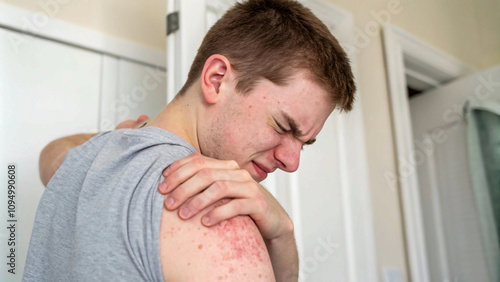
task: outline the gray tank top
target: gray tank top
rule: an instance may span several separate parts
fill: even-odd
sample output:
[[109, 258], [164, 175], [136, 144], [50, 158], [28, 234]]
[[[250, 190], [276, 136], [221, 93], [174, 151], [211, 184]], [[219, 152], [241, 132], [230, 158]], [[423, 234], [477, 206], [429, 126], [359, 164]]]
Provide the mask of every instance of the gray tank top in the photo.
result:
[[163, 281], [159, 251], [159, 230], [164, 197], [156, 190], [162, 178], [162, 171], [173, 162], [195, 152], [191, 145], [176, 135], [157, 127], [146, 127], [138, 130], [124, 129], [101, 133], [84, 144], [69, 151], [59, 169], [53, 177], [45, 190], [38, 207], [27, 258], [23, 281]]

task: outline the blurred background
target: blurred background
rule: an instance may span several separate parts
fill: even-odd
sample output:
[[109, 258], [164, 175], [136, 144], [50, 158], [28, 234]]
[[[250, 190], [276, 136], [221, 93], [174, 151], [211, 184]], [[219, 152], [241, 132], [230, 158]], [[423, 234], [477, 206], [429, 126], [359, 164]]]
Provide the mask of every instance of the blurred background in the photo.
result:
[[[498, 207], [495, 202], [500, 183], [493, 175], [497, 174], [498, 163], [494, 157], [498, 149], [494, 114], [498, 106], [493, 102], [500, 100], [500, 0], [320, 0], [303, 2], [307, 5], [332, 9], [332, 14], [324, 13], [321, 17], [345, 47], [354, 65], [359, 95], [355, 115], [356, 132], [349, 132], [349, 120], [335, 120], [331, 129], [344, 133], [346, 140], [324, 142], [325, 149], [335, 144], [334, 156], [340, 153], [352, 134], [363, 142], [348, 150], [363, 152], [353, 158], [359, 161], [360, 170], [351, 170], [356, 164], [340, 164], [331, 168], [357, 175], [364, 181], [329, 195], [331, 205], [341, 205], [328, 211], [343, 214], [342, 218], [332, 218], [332, 230], [342, 230], [343, 239], [326, 247], [329, 232], [309, 234], [311, 217], [302, 211], [316, 202], [293, 202], [306, 196], [307, 190], [283, 198], [287, 209], [301, 224], [302, 280], [317, 281], [498, 281], [499, 258], [498, 251]], [[39, 151], [51, 140], [74, 133], [111, 130], [118, 122], [145, 114], [153, 117], [167, 102], [168, 66], [167, 55], [166, 14], [181, 7], [181, 25], [197, 30], [199, 20], [190, 15], [189, 5], [197, 5], [198, 0], [180, 2], [159, 0], [144, 1], [92, 0], [0, 0], [0, 154], [2, 165], [17, 164], [18, 193], [16, 217], [19, 221], [16, 237], [18, 244], [15, 276], [8, 274], [9, 265], [0, 263], [1, 281], [20, 281], [37, 204], [43, 191], [37, 172]], [[6, 200], [0, 203], [0, 245], [3, 261], [10, 233], [2, 227], [7, 220]], [[217, 19], [232, 1], [215, 1], [203, 22], [206, 28]], [[359, 186], [366, 209], [361, 209], [360, 229], [355, 229], [357, 214], [346, 212], [353, 198], [357, 199]], [[349, 230], [364, 230], [362, 246], [368, 246], [364, 260]], [[290, 180], [278, 175], [269, 185], [278, 196], [282, 185]], [[190, 43], [185, 35], [172, 41], [178, 49]], [[471, 137], [476, 132], [487, 132], [487, 137]], [[6, 186], [2, 184], [1, 199], [7, 198]], [[496, 145], [497, 150], [483, 148], [484, 143]], [[313, 166], [318, 157], [311, 153], [310, 162]], [[7, 183], [6, 168], [0, 180]], [[298, 174], [299, 183], [309, 173]], [[190, 44], [196, 49], [200, 36]], [[363, 264], [362, 272], [354, 268]], [[470, 157], [474, 151], [481, 157]]]

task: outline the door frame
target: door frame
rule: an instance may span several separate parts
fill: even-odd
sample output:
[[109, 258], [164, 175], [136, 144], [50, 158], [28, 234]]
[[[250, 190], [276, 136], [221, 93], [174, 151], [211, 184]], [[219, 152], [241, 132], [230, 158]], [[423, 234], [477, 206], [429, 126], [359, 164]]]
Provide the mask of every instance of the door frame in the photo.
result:
[[395, 25], [389, 24], [383, 28], [383, 38], [388, 88], [390, 98], [392, 119], [396, 149], [397, 174], [388, 173], [384, 176], [389, 183], [398, 185], [400, 189], [400, 194], [403, 211], [407, 256], [411, 281], [419, 281], [426, 282], [430, 281], [420, 198], [417, 170], [416, 166], [405, 160], [411, 160], [415, 151], [414, 146], [407, 88], [408, 83], [424, 88], [435, 87], [457, 78], [475, 72], [472, 68], [453, 57], [439, 50], [417, 38]]

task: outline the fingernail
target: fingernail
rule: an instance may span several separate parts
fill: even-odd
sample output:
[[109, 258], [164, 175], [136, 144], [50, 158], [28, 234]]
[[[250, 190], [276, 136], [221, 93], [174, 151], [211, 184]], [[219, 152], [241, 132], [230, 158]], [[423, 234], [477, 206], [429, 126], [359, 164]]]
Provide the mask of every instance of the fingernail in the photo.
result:
[[180, 213], [183, 218], [187, 218], [189, 216], [190, 212], [189, 208], [185, 207], [183, 207], [180, 212]]
[[166, 192], [167, 188], [167, 184], [163, 182], [159, 185], [159, 188], [160, 192]]
[[210, 225], [210, 218], [207, 216], [206, 215], [203, 219], [203, 223], [206, 225]]
[[170, 196], [167, 200], [167, 208], [172, 208], [175, 203], [175, 199], [174, 199], [171, 197]]

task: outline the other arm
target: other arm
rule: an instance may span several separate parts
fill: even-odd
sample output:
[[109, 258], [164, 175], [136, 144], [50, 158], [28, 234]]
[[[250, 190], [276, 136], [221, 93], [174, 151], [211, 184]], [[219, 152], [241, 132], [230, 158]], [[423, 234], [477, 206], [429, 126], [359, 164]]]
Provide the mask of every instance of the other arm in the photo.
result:
[[[39, 172], [41, 180], [44, 186], [48, 184], [50, 180], [62, 163], [67, 152], [71, 149], [84, 143], [99, 133], [90, 133], [88, 134], [78, 134], [60, 138], [51, 142], [41, 151], [39, 159]], [[117, 125], [115, 129], [128, 128], [135, 128], [139, 126], [149, 118], [145, 115], [141, 115], [137, 120], [126, 120]]]
[[98, 133], [93, 133], [89, 134], [78, 134], [65, 137], [57, 139], [51, 142], [41, 151], [39, 159], [39, 172], [41, 180], [44, 186], [48, 184], [50, 180], [60, 166], [67, 152], [71, 149], [84, 143], [96, 135]]

